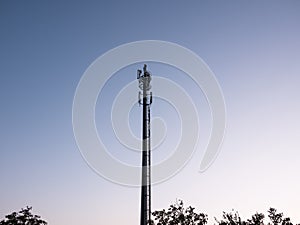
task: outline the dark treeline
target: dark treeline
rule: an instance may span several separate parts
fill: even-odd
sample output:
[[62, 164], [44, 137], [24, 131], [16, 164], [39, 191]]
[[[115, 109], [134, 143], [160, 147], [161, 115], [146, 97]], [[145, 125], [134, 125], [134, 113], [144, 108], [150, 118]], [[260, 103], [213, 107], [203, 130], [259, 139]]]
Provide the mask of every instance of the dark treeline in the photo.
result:
[[[203, 213], [199, 213], [195, 212], [195, 208], [190, 206], [185, 208], [182, 200], [178, 200], [175, 204], [171, 204], [168, 209], [157, 210], [152, 213], [154, 220], [151, 221], [152, 225], [206, 225], [208, 222], [208, 215]], [[228, 212], [223, 212], [223, 215], [221, 219], [214, 218], [213, 224], [218, 225], [294, 225], [289, 218], [284, 216], [283, 213], [279, 213], [276, 209], [270, 208], [267, 213], [267, 216], [261, 213], [256, 213], [248, 219], [242, 219], [237, 211]], [[41, 217], [37, 215], [33, 215], [31, 212], [32, 207], [27, 207], [24, 209], [22, 209], [18, 212], [14, 212], [8, 215], [6, 215], [4, 219], [0, 221], [0, 225], [47, 225], [47, 222], [41, 219]], [[294, 224], [296, 225], [300, 225], [300, 224]]]
[[[151, 214], [155, 217], [151, 222], [156, 225], [206, 225], [208, 222], [208, 215], [203, 213], [199, 213], [195, 212], [195, 208], [190, 206], [185, 208], [182, 200], [178, 200], [175, 204], [171, 204], [169, 208], [155, 211]], [[223, 215], [221, 219], [214, 218], [213, 224], [218, 225], [294, 225], [289, 217], [285, 217], [282, 213], [277, 212], [276, 208], [270, 208], [267, 213], [267, 216], [261, 213], [256, 213], [248, 219], [242, 219], [237, 211], [227, 212], [223, 212]], [[295, 225], [300, 225], [299, 223]]]

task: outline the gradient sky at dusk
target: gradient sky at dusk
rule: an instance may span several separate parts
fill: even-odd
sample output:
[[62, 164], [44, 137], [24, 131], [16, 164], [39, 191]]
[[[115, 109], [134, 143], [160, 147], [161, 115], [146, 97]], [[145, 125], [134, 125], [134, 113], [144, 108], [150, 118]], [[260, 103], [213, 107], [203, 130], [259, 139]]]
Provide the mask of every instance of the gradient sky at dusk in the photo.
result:
[[[227, 128], [221, 151], [213, 165], [203, 173], [198, 172], [206, 141], [209, 135], [205, 118], [210, 116], [204, 97], [182, 73], [170, 75], [167, 68], [152, 63], [151, 71], [174, 80], [186, 88], [195, 101], [203, 123], [203, 141], [188, 165], [174, 177], [163, 183], [153, 187], [152, 209], [163, 209], [179, 198], [210, 216], [210, 223], [214, 223], [213, 216], [221, 217], [223, 211], [238, 210], [242, 216], [247, 218], [257, 211], [265, 213], [269, 207], [274, 207], [288, 215], [295, 222], [300, 223], [299, 205], [300, 199], [300, 184], [299, 180], [300, 164], [300, 88], [300, 1], [257, 0], [247, 1], [95, 1], [56, 1], [36, 0], [16, 1], [0, 0], [0, 100], [1, 104], [0, 131], [0, 217], [26, 206], [33, 206], [33, 212], [39, 214], [52, 225], [133, 224], [139, 224], [139, 189], [121, 186], [109, 182], [92, 171], [82, 157], [74, 139], [72, 127], [72, 104], [76, 87], [83, 73], [95, 59], [110, 49], [129, 42], [148, 39], [162, 40], [177, 43], [194, 51], [208, 64], [215, 74], [223, 91], [227, 113]], [[118, 78], [122, 72], [134, 72], [126, 75], [127, 82], [136, 78], [135, 65], [121, 71], [110, 79], [111, 88], [104, 89], [107, 103], [120, 85]], [[153, 114], [166, 115], [169, 111], [176, 120], [176, 113], [157, 101], [157, 108], [153, 103]], [[105, 104], [99, 101], [97, 107], [97, 125], [99, 132], [107, 119], [100, 117]], [[108, 135], [106, 143], [117, 148], [118, 142]], [[170, 132], [167, 140], [178, 139], [178, 134]], [[163, 159], [165, 152], [157, 156], [158, 161]], [[133, 123], [137, 134], [139, 126]], [[130, 161], [124, 152], [124, 159]], [[170, 129], [177, 126], [175, 122]]]

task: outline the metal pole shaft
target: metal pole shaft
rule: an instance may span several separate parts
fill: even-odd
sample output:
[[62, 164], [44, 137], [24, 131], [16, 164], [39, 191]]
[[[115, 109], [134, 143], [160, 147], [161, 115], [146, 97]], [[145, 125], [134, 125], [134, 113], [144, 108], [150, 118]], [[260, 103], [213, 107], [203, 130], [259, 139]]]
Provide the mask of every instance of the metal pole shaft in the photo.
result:
[[146, 90], [143, 90], [143, 110], [142, 115], [143, 113], [143, 118], [142, 143], [142, 174], [141, 207], [141, 225], [145, 225], [150, 224], [151, 212], [151, 186], [150, 184], [151, 180], [150, 168], [151, 164], [150, 145], [150, 106], [148, 96], [149, 96]]
[[137, 77], [139, 81], [139, 88], [142, 90], [139, 93], [139, 102], [142, 107], [142, 169], [141, 192], [141, 212], [140, 225], [146, 225], [151, 223], [151, 157], [150, 134], [150, 106], [152, 102], [152, 94], [150, 91], [151, 87], [150, 83], [151, 79], [151, 75], [147, 69], [146, 63], [143, 68], [143, 75], [142, 70], [138, 70]]

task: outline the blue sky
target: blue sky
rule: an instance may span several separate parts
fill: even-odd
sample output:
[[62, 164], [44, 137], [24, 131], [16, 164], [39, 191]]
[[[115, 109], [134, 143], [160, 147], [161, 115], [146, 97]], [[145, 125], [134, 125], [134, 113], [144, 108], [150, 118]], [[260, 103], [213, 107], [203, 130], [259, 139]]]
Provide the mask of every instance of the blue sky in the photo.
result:
[[[276, 207], [299, 223], [300, 219], [298, 211], [300, 199], [299, 190], [300, 153], [299, 90], [300, 58], [299, 1], [156, 1], [10, 1], [0, 0], [0, 93], [1, 111], [0, 174], [1, 185], [0, 198], [0, 217], [27, 205], [33, 206], [33, 210], [53, 225], [74, 224], [134, 224], [139, 222], [139, 189], [121, 186], [111, 183], [100, 177], [88, 167], [77, 148], [72, 129], [72, 105], [76, 86], [87, 67], [99, 56], [118, 45], [133, 41], [152, 39], [174, 42], [190, 49], [199, 55], [215, 73], [225, 96], [227, 115], [227, 129], [221, 151], [215, 163], [204, 173], [198, 173], [203, 150], [199, 148], [190, 162], [180, 173], [166, 182], [153, 187], [153, 210], [165, 207], [181, 197], [185, 202], [210, 215], [220, 217], [222, 212], [237, 208], [246, 218], [257, 211], [266, 212], [269, 206]], [[200, 92], [193, 92], [192, 85], [181, 73], [173, 79], [191, 87], [190, 94], [199, 93], [194, 98], [203, 117], [203, 123], [209, 110], [201, 108], [205, 101]], [[153, 113], [167, 113], [153, 104]], [[152, 64], [152, 72], [159, 74], [159, 66]], [[118, 81], [113, 76], [111, 85], [119, 86]], [[96, 108], [101, 116], [101, 101]], [[100, 117], [96, 125], [100, 128], [102, 123]], [[131, 66], [127, 71], [137, 69]], [[204, 139], [208, 134], [203, 130]], [[132, 79], [137, 78], [134, 72]]]

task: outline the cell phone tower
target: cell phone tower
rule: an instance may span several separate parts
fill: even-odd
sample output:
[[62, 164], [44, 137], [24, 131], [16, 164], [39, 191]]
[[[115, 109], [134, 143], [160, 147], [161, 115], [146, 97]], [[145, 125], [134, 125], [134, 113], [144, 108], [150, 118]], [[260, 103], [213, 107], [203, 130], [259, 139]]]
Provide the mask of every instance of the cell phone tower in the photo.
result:
[[141, 193], [141, 210], [140, 225], [146, 225], [151, 223], [151, 145], [151, 141], [150, 136], [151, 132], [150, 127], [150, 107], [152, 103], [152, 92], [150, 91], [151, 87], [150, 83], [151, 81], [151, 74], [147, 70], [147, 66], [148, 65], [144, 64], [143, 70], [137, 70], [137, 77], [141, 91], [139, 91], [139, 104], [142, 105], [142, 170]]

